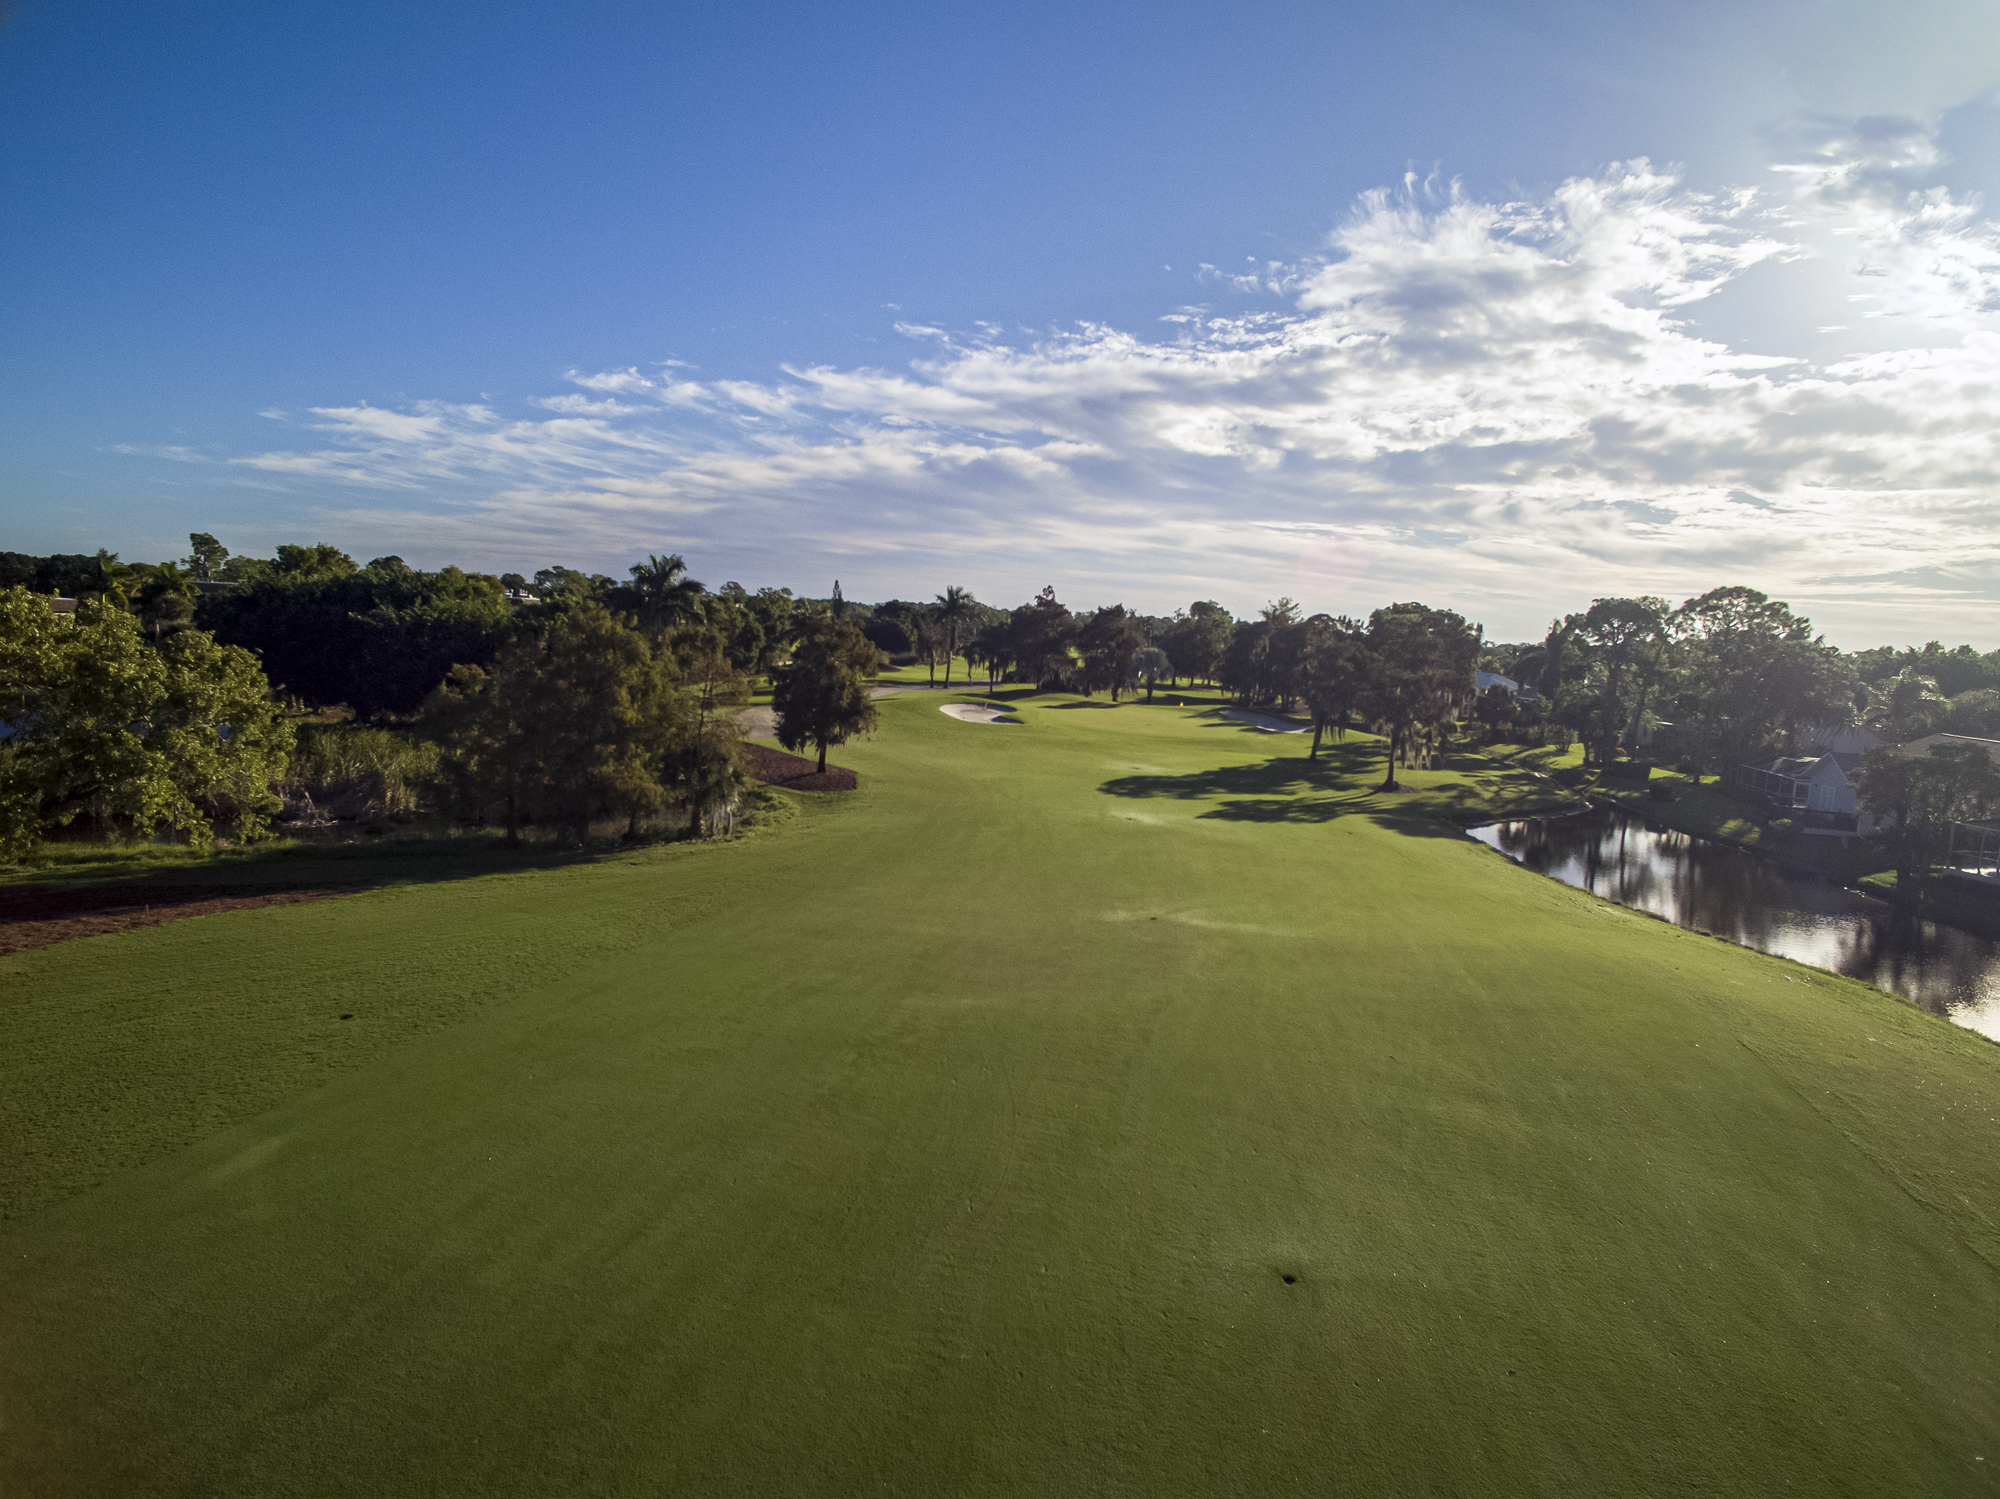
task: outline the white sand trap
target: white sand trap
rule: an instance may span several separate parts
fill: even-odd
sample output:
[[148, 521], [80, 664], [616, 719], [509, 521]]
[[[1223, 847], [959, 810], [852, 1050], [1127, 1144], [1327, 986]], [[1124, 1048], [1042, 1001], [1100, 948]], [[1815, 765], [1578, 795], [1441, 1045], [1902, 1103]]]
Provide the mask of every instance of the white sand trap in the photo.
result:
[[1246, 723], [1261, 732], [1272, 733], [1301, 734], [1308, 732], [1308, 728], [1288, 721], [1265, 715], [1237, 710], [1223, 710], [1225, 717]]
[[1019, 725], [1020, 720], [1004, 716], [1005, 710], [989, 704], [979, 703], [949, 703], [941, 705], [940, 711], [961, 721], [982, 724], [1006, 724]]

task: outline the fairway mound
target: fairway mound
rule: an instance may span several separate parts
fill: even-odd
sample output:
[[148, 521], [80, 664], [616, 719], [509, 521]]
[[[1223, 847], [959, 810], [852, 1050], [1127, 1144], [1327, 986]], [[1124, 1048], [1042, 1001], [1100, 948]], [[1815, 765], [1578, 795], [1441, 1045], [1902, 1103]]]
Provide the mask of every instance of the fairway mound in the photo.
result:
[[1006, 716], [1007, 710], [991, 704], [981, 703], [953, 703], [941, 705], [940, 712], [964, 722], [982, 724], [1003, 724], [1020, 725], [1020, 719]]
[[1288, 720], [1261, 714], [1231, 709], [1223, 711], [1223, 717], [1245, 723], [1260, 732], [1270, 733], [1302, 734], [1308, 731], [1309, 726], [1297, 724]]
[[73, 888], [27, 887], [0, 892], [0, 955], [9, 955], [69, 941], [230, 911], [303, 903], [362, 893], [366, 887], [257, 889], [240, 885], [181, 885], [156, 887], [90, 886]]
[[745, 743], [741, 746], [747, 771], [760, 782], [793, 790], [819, 792], [842, 792], [856, 790], [859, 779], [853, 770], [830, 766], [823, 772], [819, 771], [815, 761], [758, 743]]

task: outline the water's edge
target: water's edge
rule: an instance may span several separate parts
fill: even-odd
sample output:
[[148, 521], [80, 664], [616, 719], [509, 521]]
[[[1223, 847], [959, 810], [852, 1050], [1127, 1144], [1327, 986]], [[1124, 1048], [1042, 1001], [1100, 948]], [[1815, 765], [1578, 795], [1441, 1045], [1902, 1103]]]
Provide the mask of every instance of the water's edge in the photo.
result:
[[1465, 828], [1468, 836], [1519, 865], [1647, 915], [1829, 972], [1861, 980], [1927, 1011], [2000, 1042], [2000, 941], [1777, 860], [1740, 846], [1664, 827], [1622, 807], [1597, 804], [1582, 810], [1514, 818]]

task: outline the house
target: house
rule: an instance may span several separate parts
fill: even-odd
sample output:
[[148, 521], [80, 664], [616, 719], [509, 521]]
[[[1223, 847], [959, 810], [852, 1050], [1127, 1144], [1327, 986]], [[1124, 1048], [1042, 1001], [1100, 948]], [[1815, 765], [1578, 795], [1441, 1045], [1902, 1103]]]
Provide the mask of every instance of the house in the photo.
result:
[[[1761, 797], [1808, 832], [1872, 834], [1876, 829], [1873, 817], [1858, 806], [1856, 786], [1860, 764], [1868, 751], [1887, 746], [1881, 734], [1861, 726], [1847, 726], [1824, 734], [1822, 744], [1802, 757], [1781, 757], [1754, 765], [1738, 766], [1736, 785]], [[2000, 742], [1941, 732], [1893, 748], [1896, 755], [1925, 756], [1934, 746], [1977, 745], [2000, 768]]]
[[1739, 787], [1760, 796], [1807, 832], [1835, 834], [1868, 833], [1872, 827], [1862, 825], [1868, 816], [1859, 808], [1856, 787], [1860, 764], [1866, 753], [1887, 743], [1878, 732], [1860, 725], [1839, 725], [1820, 731], [1812, 748], [1801, 756], [1783, 756], [1759, 763], [1739, 765], [1734, 780]]
[[1852, 834], [1860, 831], [1856, 784], [1863, 753], [1832, 751], [1826, 753], [1776, 758], [1761, 763], [1740, 765], [1734, 778], [1739, 787], [1762, 797], [1780, 814], [1789, 817], [1807, 833]]
[[1501, 687], [1512, 693], [1519, 693], [1519, 684], [1515, 681], [1495, 673], [1483, 671], [1474, 671], [1474, 693], [1482, 694], [1495, 685]]

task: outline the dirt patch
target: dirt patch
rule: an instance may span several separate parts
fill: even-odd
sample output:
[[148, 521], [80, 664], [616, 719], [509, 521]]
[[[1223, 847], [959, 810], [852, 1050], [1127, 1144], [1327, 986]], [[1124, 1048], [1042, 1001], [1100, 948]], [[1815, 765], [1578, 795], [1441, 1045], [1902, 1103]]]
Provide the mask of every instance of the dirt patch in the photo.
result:
[[237, 885], [186, 885], [139, 887], [130, 886], [30, 887], [0, 890], [0, 956], [51, 946], [58, 943], [223, 912], [302, 903], [362, 893], [362, 888], [260, 888]]
[[858, 783], [856, 772], [829, 765], [825, 772], [819, 772], [816, 761], [757, 743], [745, 743], [741, 745], [747, 771], [760, 782], [793, 790], [820, 792], [842, 792], [856, 790]]

